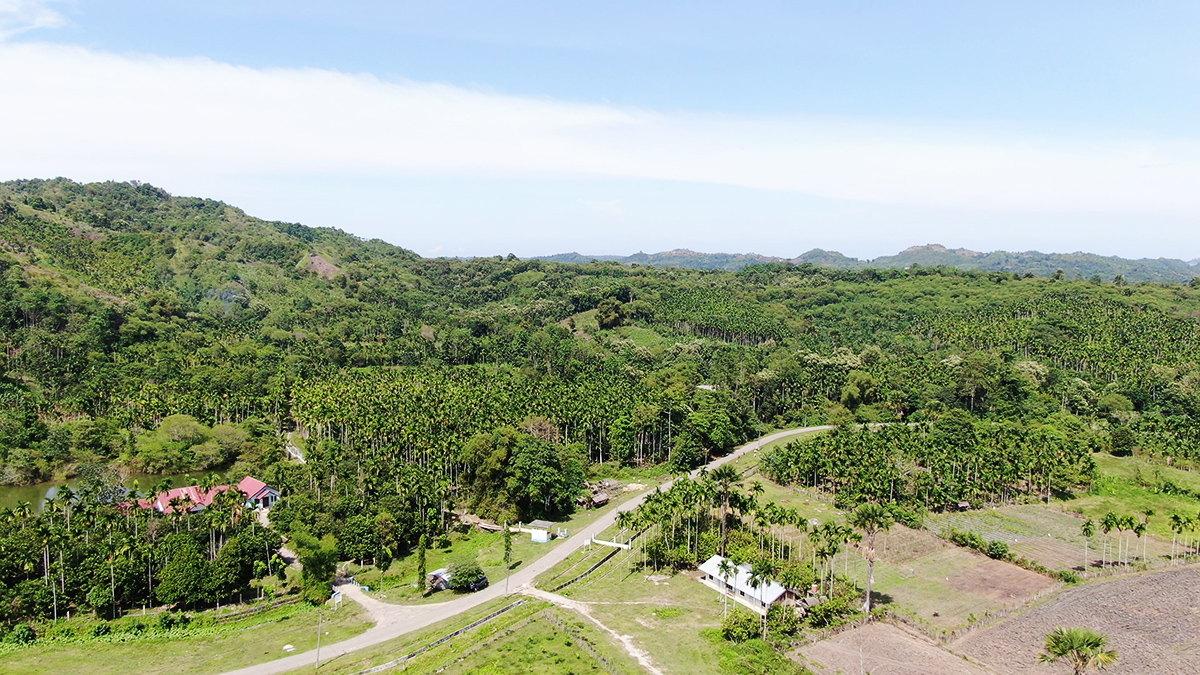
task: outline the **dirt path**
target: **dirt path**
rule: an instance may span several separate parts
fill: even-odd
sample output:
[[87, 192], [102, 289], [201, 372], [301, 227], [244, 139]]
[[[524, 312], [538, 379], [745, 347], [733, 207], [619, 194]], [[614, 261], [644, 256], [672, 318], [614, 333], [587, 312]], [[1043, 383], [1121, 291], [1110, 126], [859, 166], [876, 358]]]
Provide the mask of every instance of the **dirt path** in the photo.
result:
[[[388, 613], [378, 607], [380, 619], [367, 631], [339, 643], [321, 647], [322, 661], [382, 643], [451, 618], [466, 611], [505, 596], [504, 587], [496, 584], [476, 593], [463, 596], [449, 602], [433, 605], [394, 605], [395, 613]], [[514, 588], [532, 584], [533, 580], [587, 544], [591, 538], [614, 524], [619, 512], [631, 510], [640, 505], [654, 491], [646, 490], [555, 545], [545, 554], [511, 576], [510, 583]], [[314, 650], [229, 672], [223, 675], [274, 675], [314, 664], [317, 656]], [[830, 430], [832, 426], [817, 426], [776, 432], [742, 446], [733, 452], [706, 465], [710, 471], [775, 441], [808, 432]], [[377, 602], [359, 591], [358, 595], [347, 593], [348, 597], [360, 602], [370, 613]], [[662, 490], [669, 489], [673, 480], [661, 485]], [[688, 475], [694, 479], [700, 473], [698, 469]], [[341, 586], [344, 594], [349, 587]]]
[[620, 643], [628, 654], [633, 658], [647, 671], [655, 675], [665, 675], [655, 667], [648, 653], [635, 645], [632, 636], [620, 634], [604, 624], [591, 614], [589, 604], [569, 599], [563, 596], [539, 590], [530, 586], [522, 586], [517, 592], [550, 602], [557, 606], [572, 610], [585, 617]]

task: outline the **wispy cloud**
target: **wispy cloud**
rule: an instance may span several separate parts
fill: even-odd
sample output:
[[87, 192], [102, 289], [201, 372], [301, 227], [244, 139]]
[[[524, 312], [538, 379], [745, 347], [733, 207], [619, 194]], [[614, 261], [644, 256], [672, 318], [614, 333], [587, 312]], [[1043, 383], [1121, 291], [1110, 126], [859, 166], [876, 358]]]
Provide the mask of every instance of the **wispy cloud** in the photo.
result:
[[37, 28], [55, 28], [65, 25], [65, 19], [59, 12], [51, 8], [52, 0], [0, 0], [0, 41], [20, 33]]
[[[317, 69], [256, 69], [209, 60], [112, 54], [62, 44], [0, 43], [0, 89], [11, 104], [0, 107], [0, 177], [64, 175], [81, 178], [138, 178], [187, 185], [199, 177], [311, 175], [630, 178], [717, 184], [793, 192], [866, 203], [979, 209], [1200, 215], [1200, 144], [1184, 139], [1171, 142], [1050, 137], [984, 128], [945, 130], [932, 125], [820, 119], [670, 114], [643, 109], [504, 95], [448, 85], [397, 81]], [[62, 20], [42, 3], [0, 0], [0, 6], [28, 16], [25, 26]]]

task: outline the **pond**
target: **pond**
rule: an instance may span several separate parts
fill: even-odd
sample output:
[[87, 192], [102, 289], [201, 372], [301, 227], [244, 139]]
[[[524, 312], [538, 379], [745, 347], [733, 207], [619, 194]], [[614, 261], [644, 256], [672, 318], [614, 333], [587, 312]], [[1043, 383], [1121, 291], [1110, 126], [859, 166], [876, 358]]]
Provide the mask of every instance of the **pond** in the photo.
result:
[[[50, 482], [24, 486], [0, 486], [0, 510], [16, 508], [20, 502], [29, 502], [35, 511], [41, 511], [46, 500], [56, 496], [61, 486], [68, 485], [73, 488], [79, 484], [78, 478], [64, 481]], [[140, 493], [144, 493], [164, 479], [168, 479], [173, 487], [180, 487], [199, 483], [202, 473], [170, 475], [158, 475], [138, 473], [131, 473], [124, 476], [123, 485], [131, 491], [136, 487]], [[225, 477], [218, 472], [218, 478], [223, 481]]]

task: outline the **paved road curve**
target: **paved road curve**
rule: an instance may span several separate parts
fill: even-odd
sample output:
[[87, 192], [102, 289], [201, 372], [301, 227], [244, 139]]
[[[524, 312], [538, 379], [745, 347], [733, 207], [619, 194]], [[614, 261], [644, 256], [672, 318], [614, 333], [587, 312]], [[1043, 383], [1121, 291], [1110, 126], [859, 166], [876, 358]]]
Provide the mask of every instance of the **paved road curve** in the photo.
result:
[[[388, 641], [413, 631], [419, 630], [501, 597], [505, 594], [503, 584], [497, 583], [483, 590], [445, 603], [409, 606], [384, 603], [363, 594], [356, 588], [345, 586], [341, 589], [367, 609], [375, 624], [363, 633], [339, 643], [322, 646], [321, 655], [323, 662], [345, 654]], [[647, 491], [627, 501], [555, 546], [546, 554], [512, 575], [509, 580], [509, 588], [515, 590], [570, 556], [595, 536], [614, 524], [619, 511], [627, 511], [638, 507], [652, 491]], [[317, 656], [315, 650], [228, 672], [222, 675], [274, 675], [314, 664]], [[777, 440], [812, 431], [830, 430], [832, 426], [818, 426], [780, 431], [766, 436], [740, 447], [733, 452], [706, 465], [707, 469], [711, 470]], [[673, 480], [661, 486], [668, 490]], [[700, 473], [698, 469], [689, 474], [694, 477]]]

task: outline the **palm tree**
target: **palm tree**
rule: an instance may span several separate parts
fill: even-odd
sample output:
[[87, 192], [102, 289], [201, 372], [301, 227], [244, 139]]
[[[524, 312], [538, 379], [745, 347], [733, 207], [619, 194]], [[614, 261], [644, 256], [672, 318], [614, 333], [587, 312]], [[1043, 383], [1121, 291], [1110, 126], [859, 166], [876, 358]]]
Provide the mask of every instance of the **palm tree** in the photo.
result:
[[1101, 670], [1117, 661], [1118, 656], [1116, 650], [1106, 650], [1107, 637], [1085, 628], [1066, 628], [1060, 627], [1046, 635], [1044, 651], [1038, 657], [1040, 662], [1045, 663], [1067, 662], [1073, 669], [1074, 675], [1082, 675], [1091, 669]]
[[1088, 553], [1088, 545], [1090, 537], [1094, 536], [1095, 532], [1095, 524], [1092, 519], [1088, 518], [1081, 528], [1081, 533], [1084, 538], [1084, 547], [1085, 551], [1084, 560], [1084, 572], [1086, 573], [1089, 566]]
[[759, 593], [759, 602], [763, 609], [762, 636], [765, 640], [766, 636], [767, 625], [766, 620], [768, 611], [762, 596], [762, 589], [770, 582], [770, 578], [775, 571], [775, 567], [772, 561], [766, 558], [762, 558], [752, 564], [748, 582], [751, 587], [756, 589]]
[[1105, 537], [1105, 542], [1104, 553], [1102, 556], [1102, 566], [1107, 566], [1107, 552], [1110, 532], [1117, 527], [1119, 519], [1114, 512], [1108, 511], [1100, 521], [1101, 530]]
[[1170, 517], [1171, 528], [1173, 533], [1171, 560], [1173, 565], [1175, 562], [1177, 541], [1179, 536], [1185, 528], [1184, 525], [1184, 517], [1177, 513], [1173, 513]]
[[864, 609], [868, 614], [871, 610], [871, 596], [873, 584], [873, 569], [876, 557], [876, 552], [874, 544], [876, 535], [880, 532], [887, 532], [895, 521], [892, 516], [886, 508], [879, 504], [867, 503], [861, 505], [848, 516], [847, 521], [854, 528], [862, 531], [866, 541], [863, 551], [864, 556], [868, 563], [868, 576]]
[[729, 578], [736, 573], [737, 569], [736, 565], [729, 558], [722, 558], [718, 566], [718, 570], [725, 585], [722, 589], [722, 593], [724, 602], [724, 606], [723, 619], [727, 617], [728, 599], [729, 595], [728, 590], [729, 582]]
[[741, 476], [731, 465], [724, 464], [710, 473], [709, 478], [716, 485], [721, 496], [720, 545], [720, 554], [725, 557], [726, 551], [726, 523], [730, 500], [730, 493], [741, 484]]
[[[1156, 515], [1154, 509], [1149, 508], [1142, 510], [1143, 518], [1143, 528], [1141, 528], [1142, 532], [1137, 534], [1141, 539], [1141, 534], [1148, 531], [1149, 521], [1152, 516]], [[1148, 535], [1143, 541], [1143, 556], [1142, 558], [1143, 562], [1147, 562], [1147, 555]]]

